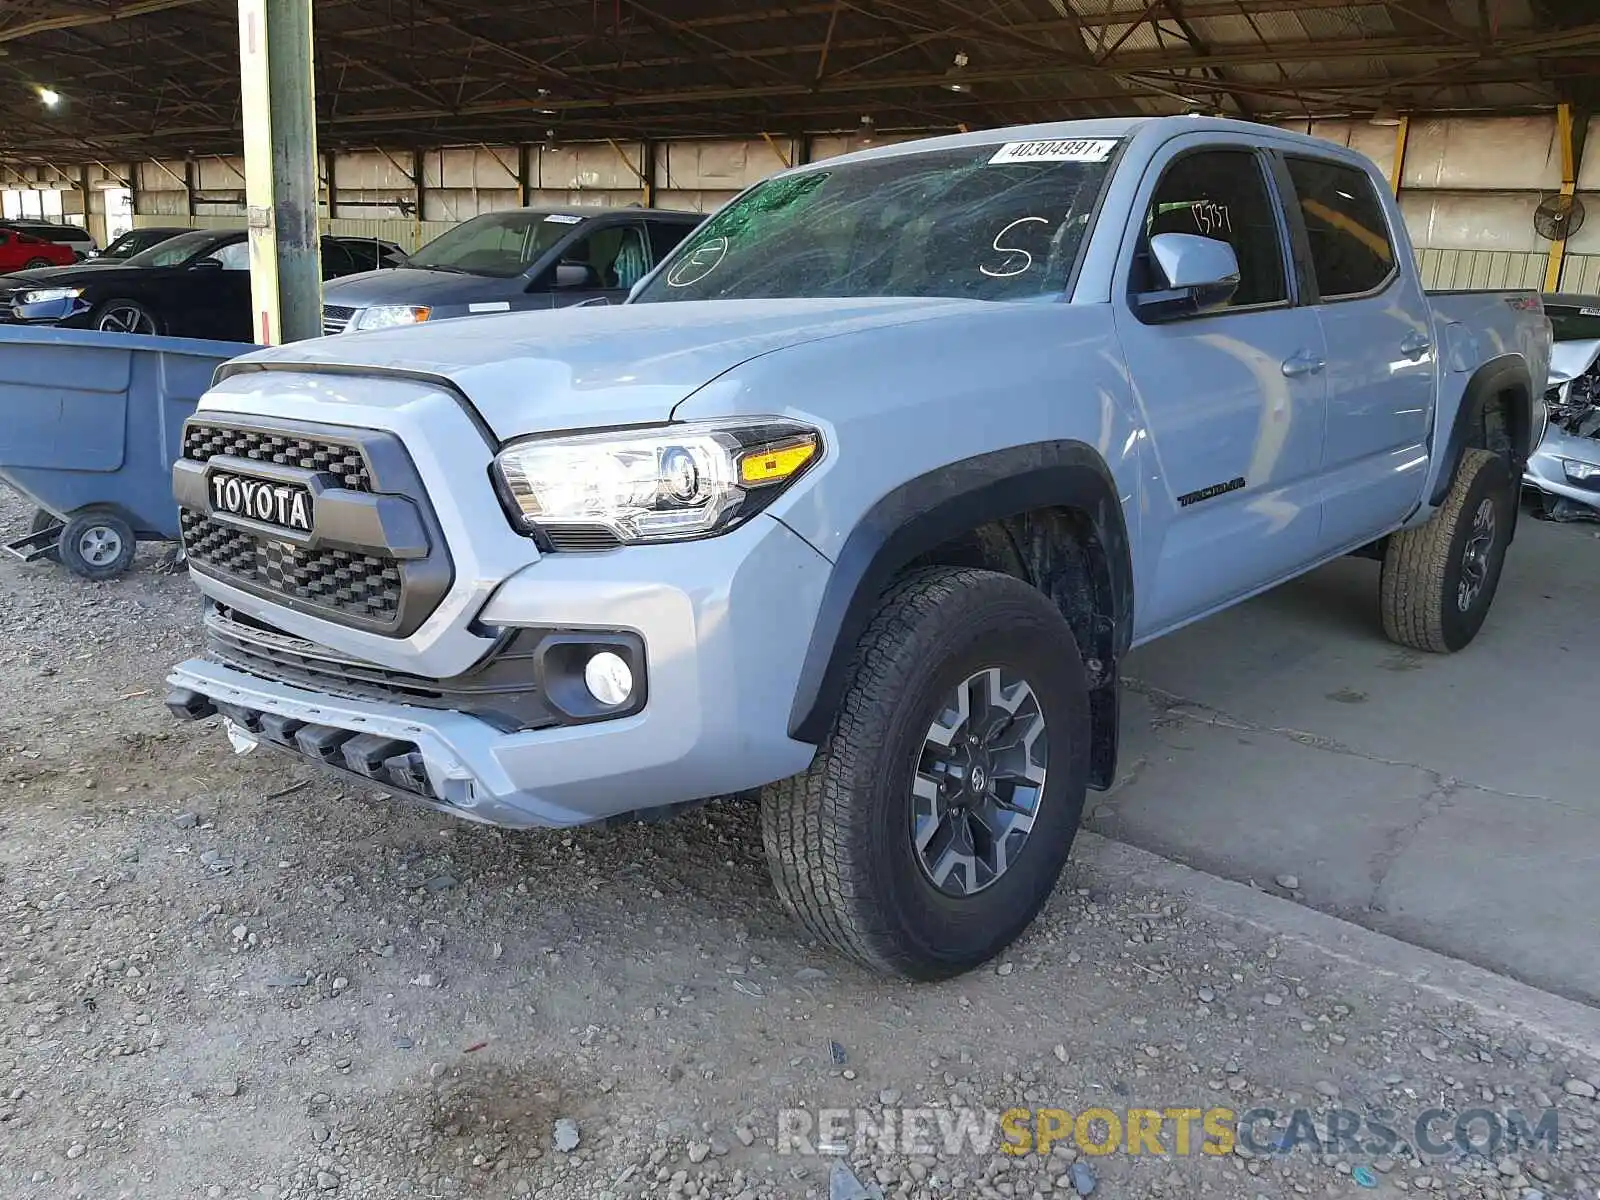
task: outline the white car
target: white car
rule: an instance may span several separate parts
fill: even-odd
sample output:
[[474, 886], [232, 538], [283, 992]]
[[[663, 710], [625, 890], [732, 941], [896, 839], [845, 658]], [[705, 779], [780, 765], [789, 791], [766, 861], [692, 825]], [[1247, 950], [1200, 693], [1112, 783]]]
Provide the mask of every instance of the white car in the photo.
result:
[[1600, 519], [1600, 368], [1600, 296], [1557, 295], [1545, 296], [1545, 310], [1552, 323], [1554, 339], [1545, 401], [1549, 416], [1546, 432], [1524, 471], [1524, 483], [1544, 494], [1546, 514], [1555, 520]]

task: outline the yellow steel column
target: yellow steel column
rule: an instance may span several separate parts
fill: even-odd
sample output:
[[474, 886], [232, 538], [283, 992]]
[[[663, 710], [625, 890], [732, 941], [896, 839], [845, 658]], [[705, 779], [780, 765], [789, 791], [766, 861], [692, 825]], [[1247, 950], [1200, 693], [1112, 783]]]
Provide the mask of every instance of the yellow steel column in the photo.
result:
[[272, 344], [318, 336], [321, 331], [321, 264], [318, 213], [319, 186], [312, 45], [312, 0], [239, 0], [241, 79], [254, 335], [261, 343]]
[[[1575, 193], [1577, 165], [1574, 149], [1574, 132], [1571, 106], [1565, 102], [1558, 106], [1557, 114], [1558, 136], [1562, 157], [1562, 195], [1570, 197]], [[1552, 241], [1549, 251], [1544, 287], [1545, 292], [1554, 292], [1559, 290], [1566, 246], [1564, 237]]]
[[1390, 174], [1391, 191], [1397, 197], [1403, 184], [1405, 160], [1409, 133], [1409, 115], [1401, 115], [1396, 130], [1396, 138], [1394, 156]]

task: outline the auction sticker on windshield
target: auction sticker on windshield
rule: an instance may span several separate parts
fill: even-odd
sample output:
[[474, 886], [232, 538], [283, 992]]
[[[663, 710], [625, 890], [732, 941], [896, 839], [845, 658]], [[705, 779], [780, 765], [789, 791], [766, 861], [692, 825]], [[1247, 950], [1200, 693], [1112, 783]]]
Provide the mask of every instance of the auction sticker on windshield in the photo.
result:
[[1057, 140], [1005, 143], [989, 160], [990, 165], [1039, 161], [1054, 162], [1105, 162], [1117, 144], [1116, 139], [1069, 139]]

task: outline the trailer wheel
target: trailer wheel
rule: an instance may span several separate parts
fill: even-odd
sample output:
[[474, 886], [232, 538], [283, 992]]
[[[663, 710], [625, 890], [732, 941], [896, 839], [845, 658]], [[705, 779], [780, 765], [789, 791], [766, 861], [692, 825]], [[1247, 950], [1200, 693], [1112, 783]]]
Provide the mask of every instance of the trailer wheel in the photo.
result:
[[136, 537], [130, 525], [116, 514], [103, 511], [88, 511], [72, 516], [63, 528], [58, 549], [60, 561], [71, 571], [83, 578], [96, 581], [112, 579], [126, 572], [131, 564], [136, 550]]
[[[40, 533], [63, 523], [55, 515], [44, 509], [36, 509], [30, 522], [29, 535]], [[51, 561], [59, 561], [58, 547], [53, 547], [42, 556]]]

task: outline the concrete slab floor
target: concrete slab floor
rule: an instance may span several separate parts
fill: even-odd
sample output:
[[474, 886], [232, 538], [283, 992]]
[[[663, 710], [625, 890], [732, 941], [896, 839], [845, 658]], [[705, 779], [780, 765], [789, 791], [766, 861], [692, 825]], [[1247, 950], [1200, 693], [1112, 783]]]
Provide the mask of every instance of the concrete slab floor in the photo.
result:
[[1111, 793], [1091, 793], [1087, 827], [1210, 872], [1284, 893], [1278, 879], [1292, 875], [1303, 903], [1582, 1002], [1600, 1004], [1600, 525], [1551, 525], [1523, 517], [1488, 624], [1471, 647], [1453, 657], [1412, 653], [1384, 640], [1377, 608], [1378, 563], [1347, 559], [1135, 652], [1126, 663], [1122, 777]]

